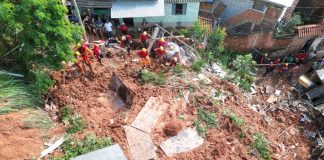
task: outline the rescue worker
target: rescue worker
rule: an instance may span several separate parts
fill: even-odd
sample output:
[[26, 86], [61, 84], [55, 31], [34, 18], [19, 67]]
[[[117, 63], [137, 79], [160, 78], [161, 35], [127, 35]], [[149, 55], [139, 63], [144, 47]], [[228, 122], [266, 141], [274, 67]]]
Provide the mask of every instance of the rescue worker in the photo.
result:
[[75, 54], [75, 62], [74, 60], [75, 63], [78, 67], [82, 75], [85, 74], [84, 68], [82, 64], [82, 58], [80, 52], [76, 51]]
[[83, 46], [78, 49], [78, 50], [81, 55], [83, 62], [87, 65], [88, 65], [91, 71], [91, 73], [94, 73], [93, 70], [89, 56], [89, 55], [93, 55], [92, 51], [87, 47], [84, 45]]
[[292, 79], [295, 73], [297, 73], [297, 72], [299, 68], [299, 66], [295, 64], [292, 65], [294, 66], [290, 69], [289, 74], [287, 80], [290, 82], [292, 82]]
[[164, 56], [166, 52], [165, 51], [163, 46], [159, 46], [161, 47], [154, 49], [154, 50], [156, 54], [158, 59], [160, 60], [162, 56], [163, 57]]
[[141, 61], [141, 65], [142, 63], [143, 67], [145, 67], [149, 65], [150, 65], [150, 59], [148, 55], [148, 52], [146, 48], [142, 48], [137, 54], [142, 58]]
[[178, 61], [178, 57], [177, 56], [173, 56], [175, 57], [172, 57], [170, 65], [171, 67], [175, 67], [177, 65]]
[[267, 56], [269, 55], [265, 54], [264, 53], [264, 57], [263, 55], [260, 61], [260, 64], [264, 64], [267, 59]]
[[146, 42], [148, 33], [145, 31], [140, 35], [140, 39], [144, 47], [147, 48]]
[[122, 36], [120, 44], [120, 47], [124, 48], [125, 46], [127, 49], [127, 51], [130, 56], [130, 52], [131, 48], [130, 46], [132, 42], [132, 37], [129, 35], [125, 35], [123, 36]]
[[159, 46], [167, 47], [167, 43], [164, 38], [161, 38], [157, 43], [157, 47], [155, 48], [161, 47]]
[[93, 51], [93, 52], [95, 56], [99, 61], [102, 66], [102, 53], [100, 49], [98, 44], [94, 44]]
[[287, 63], [286, 62], [282, 68], [282, 72], [283, 74], [288, 73], [289, 69], [289, 64]]
[[121, 31], [123, 35], [127, 35], [127, 25], [126, 27], [125, 23], [122, 23], [120, 26], [120, 31]]
[[276, 67], [272, 64], [275, 64], [271, 61], [270, 63], [271, 64], [266, 67], [266, 72], [262, 75], [265, 76], [269, 73], [273, 71], [275, 68]]

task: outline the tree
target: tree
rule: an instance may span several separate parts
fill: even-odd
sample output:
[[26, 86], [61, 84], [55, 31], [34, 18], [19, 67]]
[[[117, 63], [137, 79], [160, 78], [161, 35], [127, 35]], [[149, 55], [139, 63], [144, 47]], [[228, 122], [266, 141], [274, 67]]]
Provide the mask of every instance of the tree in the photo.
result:
[[224, 52], [224, 40], [226, 36], [226, 32], [222, 29], [220, 28], [216, 28], [213, 32], [208, 38], [207, 40], [207, 44], [208, 44], [206, 48], [207, 52], [206, 57], [207, 57], [207, 61], [211, 61], [210, 58], [217, 59], [220, 57], [222, 57], [222, 53]]
[[43, 73], [41, 72], [44, 68], [55, 69], [59, 69], [62, 61], [72, 60], [73, 56], [70, 46], [72, 42], [77, 42], [81, 40], [82, 31], [80, 27], [70, 24], [68, 20], [66, 19], [67, 9], [60, 0], [2, 0], [0, 3], [0, 20], [2, 24], [0, 27], [0, 60], [15, 69], [29, 74], [34, 80], [37, 78], [36, 73]]
[[299, 14], [295, 14], [292, 18], [287, 21], [284, 25], [279, 25], [278, 29], [277, 30], [277, 31], [279, 35], [282, 34], [293, 34], [295, 31], [295, 27], [302, 24], [303, 23], [300, 15]]

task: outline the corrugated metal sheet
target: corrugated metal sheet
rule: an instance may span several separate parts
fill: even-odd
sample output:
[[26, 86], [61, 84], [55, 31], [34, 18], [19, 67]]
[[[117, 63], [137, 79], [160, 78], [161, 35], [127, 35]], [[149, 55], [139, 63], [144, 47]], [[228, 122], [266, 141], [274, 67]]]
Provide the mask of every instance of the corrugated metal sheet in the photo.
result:
[[76, 1], [78, 5], [78, 7], [87, 8], [111, 8], [112, 6], [112, 0], [76, 0]]
[[163, 16], [165, 15], [164, 10], [164, 0], [157, 0], [155, 1], [144, 1], [146, 2], [140, 1], [115, 1], [112, 3], [111, 16], [113, 18], [124, 18], [143, 17], [150, 17]]
[[207, 0], [165, 0], [165, 3], [181, 3], [194, 2], [204, 2]]

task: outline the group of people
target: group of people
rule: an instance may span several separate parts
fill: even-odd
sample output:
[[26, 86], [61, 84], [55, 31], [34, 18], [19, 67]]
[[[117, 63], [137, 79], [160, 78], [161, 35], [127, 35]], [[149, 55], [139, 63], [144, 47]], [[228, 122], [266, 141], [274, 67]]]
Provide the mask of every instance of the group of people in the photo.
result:
[[263, 76], [265, 76], [269, 73], [275, 70], [277, 70], [278, 76], [287, 75], [288, 81], [292, 81], [293, 75], [296, 74], [301, 64], [310, 63], [311, 63], [310, 69], [305, 73], [309, 73], [313, 71], [324, 67], [324, 58], [320, 59], [317, 55], [317, 51], [315, 49], [315, 51], [308, 53], [299, 53], [295, 55], [291, 55], [282, 60], [280, 58], [272, 60], [270, 58], [269, 59], [267, 54], [265, 54], [262, 58], [261, 57], [260, 64], [266, 64], [266, 71]]

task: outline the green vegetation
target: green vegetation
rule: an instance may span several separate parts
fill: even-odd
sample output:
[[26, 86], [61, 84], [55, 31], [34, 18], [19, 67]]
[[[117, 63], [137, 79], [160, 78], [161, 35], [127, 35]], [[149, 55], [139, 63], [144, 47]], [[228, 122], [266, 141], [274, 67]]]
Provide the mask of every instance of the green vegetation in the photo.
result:
[[226, 116], [234, 123], [240, 128], [244, 126], [245, 124], [245, 123], [244, 119], [240, 118], [239, 116], [232, 112], [226, 111], [224, 111], [224, 115]]
[[270, 152], [268, 148], [269, 148], [269, 143], [266, 139], [263, 134], [259, 133], [255, 133], [253, 136], [253, 140], [256, 141], [251, 145], [255, 148], [256, 148], [262, 157], [262, 158], [266, 160], [270, 160], [271, 159]]
[[295, 27], [299, 25], [303, 24], [302, 19], [300, 15], [301, 14], [293, 14], [295, 15], [291, 18], [284, 24], [279, 25], [277, 29], [277, 35], [292, 34], [295, 32]]
[[217, 126], [216, 114], [214, 112], [210, 112], [206, 110], [202, 107], [199, 107], [198, 110], [197, 114], [199, 119], [200, 120], [204, 122], [205, 122], [205, 124], [209, 127], [213, 127]]
[[0, 107], [0, 115], [14, 111], [18, 109], [29, 107], [36, 107], [40, 104], [41, 100], [39, 97], [35, 96], [33, 88], [31, 86], [24, 84], [24, 82], [20, 80], [16, 80], [8, 76], [2, 75], [0, 75]]
[[66, 132], [71, 134], [74, 133], [81, 131], [83, 131], [85, 127], [85, 123], [83, 119], [77, 114], [73, 114], [73, 110], [72, 107], [68, 106], [61, 108], [61, 114], [63, 123], [68, 125]]
[[158, 85], [160, 85], [165, 84], [166, 80], [164, 75], [163, 72], [161, 72], [158, 74], [154, 72], [150, 72], [150, 71], [144, 69], [143, 71], [142, 69], [140, 76], [140, 80], [139, 78], [140, 83], [152, 83]]
[[226, 33], [223, 29], [219, 28], [216, 28], [213, 33], [209, 36], [207, 40], [208, 44], [206, 49], [207, 51], [205, 55], [202, 56], [206, 59], [207, 63], [208, 62], [220, 60], [221, 62], [221, 57], [223, 57], [224, 47], [224, 41], [226, 34]]
[[195, 120], [193, 125], [195, 126], [199, 136], [204, 137], [202, 138], [206, 137], [206, 132], [207, 134], [206, 128], [199, 120]]
[[193, 125], [195, 126], [198, 133], [201, 137], [205, 137], [207, 132], [206, 127], [210, 128], [213, 127], [217, 127], [218, 123], [217, 120], [216, 113], [205, 110], [203, 107], [199, 107], [197, 110], [198, 119], [196, 120], [195, 121]]
[[44, 115], [38, 111], [37, 110], [35, 111], [31, 111], [29, 112], [30, 116], [27, 118], [23, 120], [23, 127], [26, 128], [36, 128], [44, 130], [50, 129], [50, 128], [54, 127], [54, 124], [50, 118]]
[[256, 79], [255, 73], [257, 70], [258, 69], [254, 66], [253, 65], [257, 63], [253, 60], [251, 53], [246, 55], [238, 55], [232, 64], [233, 64], [232, 70], [233, 70], [232, 76], [230, 80], [236, 84], [241, 88], [246, 91], [250, 92], [251, 90], [252, 84], [255, 83]]
[[[0, 20], [2, 24], [0, 28], [0, 66], [10, 71], [20, 73], [27, 75], [26, 79], [29, 83], [34, 84], [35, 89], [39, 95], [46, 93], [49, 87], [53, 85], [46, 71], [50, 69], [59, 69], [63, 60], [68, 61], [73, 59], [73, 55], [69, 45], [75, 42], [80, 42], [82, 35], [82, 31], [81, 27], [69, 23], [66, 19], [67, 8], [58, 0], [21, 0], [17, 1], [7, 0], [0, 1]], [[10, 68], [5, 67], [10, 65]]]
[[191, 64], [191, 69], [195, 72], [200, 73], [202, 68], [205, 63], [203, 60], [198, 60], [194, 62]]
[[70, 158], [78, 156], [93, 151], [109, 146], [113, 144], [112, 139], [108, 137], [106, 138], [96, 138], [95, 136], [91, 135], [87, 135], [84, 139], [80, 140], [76, 140], [70, 137], [67, 138], [65, 142], [61, 145], [61, 148], [63, 153], [64, 154], [59, 157], [55, 157], [49, 158], [52, 160], [69, 160]]
[[172, 70], [173, 73], [177, 74], [181, 74], [185, 71], [184, 70], [182, 66], [178, 64], [178, 65], [175, 66]]
[[207, 28], [204, 28], [198, 21], [194, 23], [193, 26], [185, 29], [183, 29], [179, 32], [186, 37], [190, 37], [195, 39], [199, 42], [203, 41], [203, 36], [206, 32], [207, 34]]

